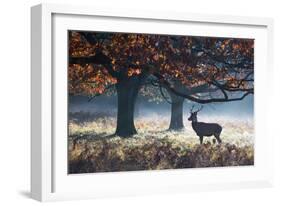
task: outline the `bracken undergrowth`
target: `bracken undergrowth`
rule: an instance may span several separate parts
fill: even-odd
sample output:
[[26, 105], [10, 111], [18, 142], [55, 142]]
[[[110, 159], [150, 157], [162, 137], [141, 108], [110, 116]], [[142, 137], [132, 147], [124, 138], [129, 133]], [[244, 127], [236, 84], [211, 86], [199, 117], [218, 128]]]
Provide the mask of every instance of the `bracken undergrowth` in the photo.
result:
[[254, 152], [253, 125], [251, 120], [237, 120], [222, 118], [201, 118], [206, 122], [219, 122], [223, 127], [221, 138], [224, 143], [220, 144], [215, 143], [213, 137], [205, 137], [202, 145], [199, 144], [199, 139], [191, 128], [190, 123], [185, 122], [186, 129], [179, 131], [167, 131], [170, 119], [159, 116], [154, 116], [147, 118], [136, 118], [135, 125], [139, 133], [129, 138], [123, 138], [113, 135], [116, 127], [115, 119], [112, 117], [100, 117], [82, 122], [71, 120], [69, 124], [68, 150], [69, 170], [69, 174], [80, 173], [109, 172], [120, 171], [154, 170], [165, 169], [189, 168], [233, 166], [254, 165]]

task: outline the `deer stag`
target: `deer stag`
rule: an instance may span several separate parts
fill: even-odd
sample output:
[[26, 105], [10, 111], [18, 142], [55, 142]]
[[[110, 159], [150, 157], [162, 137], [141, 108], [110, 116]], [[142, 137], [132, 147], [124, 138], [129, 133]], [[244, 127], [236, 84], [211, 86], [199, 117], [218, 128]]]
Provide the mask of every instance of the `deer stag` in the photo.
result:
[[203, 106], [201, 106], [201, 108], [196, 111], [193, 111], [194, 105], [193, 105], [190, 111], [191, 116], [187, 119], [190, 121], [192, 121], [192, 127], [193, 129], [199, 137], [200, 139], [200, 144], [204, 143], [203, 142], [203, 137], [206, 136], [210, 136], [214, 135], [218, 142], [221, 143], [220, 135], [222, 130], [222, 128], [219, 124], [215, 123], [210, 123], [198, 122], [197, 119], [197, 113], [203, 109]]

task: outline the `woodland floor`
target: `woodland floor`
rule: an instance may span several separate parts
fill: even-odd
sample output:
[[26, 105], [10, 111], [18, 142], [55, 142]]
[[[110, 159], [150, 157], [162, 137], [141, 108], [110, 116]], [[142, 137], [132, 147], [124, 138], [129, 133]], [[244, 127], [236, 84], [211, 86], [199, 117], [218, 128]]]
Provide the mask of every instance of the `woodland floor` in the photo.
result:
[[185, 122], [186, 129], [181, 131], [166, 131], [169, 125], [169, 117], [154, 116], [147, 118], [136, 118], [135, 125], [139, 133], [130, 138], [122, 138], [113, 135], [116, 127], [114, 118], [97, 117], [96, 119], [87, 119], [78, 122], [75, 118], [70, 121], [69, 128], [68, 148], [69, 150], [69, 174], [80, 173], [107, 172], [120, 171], [153, 170], [164, 169], [187, 168], [234, 166], [254, 165], [254, 130], [252, 120], [238, 120], [223, 118], [202, 118], [202, 121], [209, 122], [216, 122], [223, 126], [223, 130], [221, 136], [222, 144], [213, 143], [213, 137], [205, 137], [203, 146], [199, 144], [199, 139], [191, 128], [190, 122]]

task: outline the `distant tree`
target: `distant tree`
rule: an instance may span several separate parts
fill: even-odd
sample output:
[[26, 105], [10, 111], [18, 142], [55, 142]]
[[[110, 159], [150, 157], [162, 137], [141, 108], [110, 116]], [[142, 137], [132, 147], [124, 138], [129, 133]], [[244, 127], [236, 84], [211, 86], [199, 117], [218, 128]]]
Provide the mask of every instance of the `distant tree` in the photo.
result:
[[[171, 105], [171, 116], [170, 121], [169, 130], [180, 130], [184, 129], [183, 118], [183, 106], [185, 98], [177, 95], [175, 94], [167, 88], [164, 87], [160, 84], [155, 81], [150, 82], [154, 87], [150, 86], [146, 84], [148, 87], [144, 87], [147, 89], [141, 89], [140, 94], [149, 98], [150, 101], [161, 102], [165, 101], [166, 102]], [[194, 87], [188, 88], [186, 87], [179, 81], [174, 80], [174, 88], [178, 91], [180, 91], [185, 94], [192, 95], [207, 95], [217, 90], [216, 88], [211, 89], [208, 84], [206, 84]]]
[[[134, 122], [134, 110], [136, 98], [142, 85], [144, 84], [152, 77], [151, 83], [159, 85], [159, 89], [165, 88], [170, 94], [172, 101], [177, 102], [181, 102], [183, 97], [191, 101], [203, 104], [214, 102], [221, 102], [238, 101], [253, 93], [254, 71], [253, 65], [254, 41], [249, 39], [197, 37], [159, 35], [137, 34], [111, 33], [83, 32], [69, 31], [69, 88], [70, 94], [82, 94], [93, 96], [102, 94], [114, 86], [116, 88], [118, 99], [118, 109], [116, 135], [127, 137], [136, 133]], [[206, 87], [205, 91], [199, 90], [197, 93], [187, 92], [198, 87]], [[209, 90], [208, 95], [201, 95]], [[174, 105], [175, 112], [179, 108]]]

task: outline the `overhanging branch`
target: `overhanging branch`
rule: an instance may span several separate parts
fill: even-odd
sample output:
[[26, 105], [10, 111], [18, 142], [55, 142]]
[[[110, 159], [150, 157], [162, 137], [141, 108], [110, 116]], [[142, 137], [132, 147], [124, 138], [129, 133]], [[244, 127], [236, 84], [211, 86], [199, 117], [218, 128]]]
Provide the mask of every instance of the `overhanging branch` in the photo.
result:
[[162, 85], [164, 85], [171, 91], [178, 96], [180, 96], [189, 100], [195, 102], [202, 104], [204, 104], [216, 102], [225, 102], [238, 101], [242, 100], [247, 96], [250, 94], [253, 94], [253, 91], [249, 91], [245, 92], [242, 96], [235, 98], [229, 98], [227, 94], [222, 98], [217, 98], [203, 99], [197, 98], [191, 95], [187, 94], [185, 94], [176, 90], [176, 89], [172, 87], [168, 81], [166, 81], [162, 75], [158, 73], [154, 73], [154, 76], [158, 78]]

